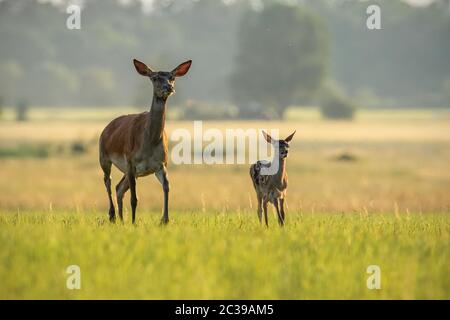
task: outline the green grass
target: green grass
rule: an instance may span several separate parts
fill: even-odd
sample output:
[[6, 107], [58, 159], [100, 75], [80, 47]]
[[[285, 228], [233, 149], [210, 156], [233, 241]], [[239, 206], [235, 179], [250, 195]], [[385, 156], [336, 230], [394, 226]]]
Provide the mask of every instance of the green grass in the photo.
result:
[[[450, 264], [450, 216], [446, 214], [305, 214], [289, 213], [287, 225], [283, 230], [277, 227], [274, 216], [269, 216], [271, 227], [267, 229], [259, 225], [255, 213], [172, 213], [168, 227], [158, 227], [159, 214], [138, 212], [138, 224], [134, 227], [128, 221], [123, 225], [111, 225], [106, 220], [106, 213], [38, 212], [13, 213], [3, 211], [0, 215], [0, 298], [100, 299], [104, 298], [197, 299], [347, 299], [450, 299]], [[67, 290], [65, 269], [73, 263], [81, 267], [81, 290]], [[381, 290], [370, 290], [366, 288], [367, 267], [374, 264], [381, 267]]]

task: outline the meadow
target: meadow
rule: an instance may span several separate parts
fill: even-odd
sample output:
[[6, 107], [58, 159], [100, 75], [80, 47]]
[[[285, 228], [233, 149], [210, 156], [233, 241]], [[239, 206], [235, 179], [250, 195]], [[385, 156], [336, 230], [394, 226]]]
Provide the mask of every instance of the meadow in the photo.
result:
[[[287, 163], [289, 176], [287, 226], [280, 230], [271, 209], [268, 230], [257, 223], [254, 192], [248, 173], [248, 165], [168, 165], [171, 185], [170, 224], [162, 229], [158, 224], [162, 206], [162, 190], [155, 177], [139, 178], [137, 187], [139, 200], [136, 226], [131, 226], [127, 193], [124, 225], [107, 223], [107, 199], [97, 158], [97, 142], [100, 131], [115, 115], [137, 111], [130, 108], [82, 110], [40, 108], [32, 112], [30, 122], [14, 122], [11, 110], [6, 110], [4, 120], [0, 122], [0, 239], [0, 298], [48, 298], [57, 299], [100, 298], [175, 299], [179, 298], [304, 299], [416, 299], [450, 299], [450, 170], [450, 112], [438, 109], [407, 111], [361, 111], [355, 121], [322, 121], [314, 109], [290, 110], [286, 121], [207, 121], [204, 128], [280, 128], [281, 136], [297, 130]], [[66, 267], [72, 264], [81, 266], [82, 290], [66, 289]], [[369, 290], [366, 285], [368, 265], [380, 265], [382, 290]], [[167, 130], [169, 135], [176, 128], [192, 129], [192, 122], [171, 120], [169, 115]], [[118, 182], [120, 174], [113, 170], [113, 184]]]

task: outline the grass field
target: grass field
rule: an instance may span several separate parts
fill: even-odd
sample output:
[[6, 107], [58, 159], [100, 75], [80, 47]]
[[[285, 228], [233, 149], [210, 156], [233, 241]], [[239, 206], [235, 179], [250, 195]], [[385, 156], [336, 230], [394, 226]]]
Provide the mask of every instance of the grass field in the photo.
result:
[[[321, 298], [342, 299], [370, 299], [387, 298], [410, 299], [449, 298], [450, 277], [448, 271], [450, 252], [449, 238], [450, 222], [448, 215], [438, 214], [396, 216], [392, 214], [362, 215], [354, 214], [292, 214], [285, 229], [273, 228], [267, 230], [258, 225], [253, 215], [233, 213], [227, 214], [174, 213], [171, 225], [166, 228], [158, 227], [158, 214], [141, 216], [138, 226], [124, 225], [110, 226], [104, 214], [62, 212], [53, 213], [3, 214], [0, 218], [0, 238], [2, 243], [0, 273], [2, 286], [0, 298], [78, 298], [99, 299], [103, 298], [170, 299], [317, 299]], [[81, 267], [81, 290], [67, 290], [65, 268], [73, 263]], [[367, 290], [367, 266], [376, 264], [381, 267], [381, 290]]]
[[[138, 226], [131, 226], [128, 205], [125, 210], [125, 225], [110, 225], [107, 221], [107, 199], [97, 158], [97, 137], [110, 118], [124, 110], [80, 111], [42, 109], [34, 112], [30, 121], [22, 123], [13, 122], [9, 110], [0, 125], [0, 298], [148, 298], [165, 299], [188, 298], [277, 298], [300, 299], [336, 298], [371, 299], [450, 298], [450, 170], [450, 114], [442, 110], [390, 111], [362, 111], [354, 122], [321, 121], [313, 110], [290, 111], [288, 121], [204, 122], [204, 128], [280, 128], [282, 136], [297, 128], [287, 165], [289, 177], [287, 224], [283, 231], [278, 228], [272, 212], [269, 218], [270, 228], [266, 229], [257, 223], [254, 192], [248, 173], [248, 165], [168, 165], [171, 188], [171, 223], [165, 229], [158, 226], [162, 204], [162, 189], [154, 177], [138, 179]], [[72, 264], [81, 266], [82, 290], [66, 289], [66, 267]], [[381, 267], [382, 290], [368, 290], [366, 268], [373, 264]], [[192, 122], [172, 121], [169, 116], [167, 127], [168, 135], [176, 128], [192, 129]], [[82, 152], [73, 152], [74, 143], [82, 145]], [[113, 171], [113, 183], [117, 183], [121, 175]], [[342, 155], [350, 155], [350, 160], [342, 160]]]

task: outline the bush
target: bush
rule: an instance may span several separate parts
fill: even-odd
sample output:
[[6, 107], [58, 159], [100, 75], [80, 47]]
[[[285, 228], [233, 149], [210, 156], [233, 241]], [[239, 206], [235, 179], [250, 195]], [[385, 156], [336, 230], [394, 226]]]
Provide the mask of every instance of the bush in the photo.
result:
[[187, 120], [202, 120], [225, 119], [232, 119], [237, 117], [238, 111], [235, 106], [223, 105], [219, 105], [207, 103], [199, 102], [201, 101], [188, 100], [185, 105], [180, 108], [181, 114], [182, 112], [181, 118]]
[[334, 160], [338, 161], [347, 162], [353, 162], [358, 160], [358, 157], [354, 154], [350, 152], [342, 152], [334, 157]]
[[46, 158], [50, 156], [51, 150], [51, 146], [47, 144], [19, 144], [19, 145], [11, 147], [0, 148], [0, 158]]
[[71, 143], [70, 148], [71, 153], [75, 155], [78, 155], [86, 153], [88, 150], [88, 146], [82, 141], [76, 141]]
[[339, 90], [334, 87], [326, 89], [326, 94], [322, 97], [321, 106], [321, 113], [324, 118], [331, 119], [353, 119], [356, 109], [354, 103]]

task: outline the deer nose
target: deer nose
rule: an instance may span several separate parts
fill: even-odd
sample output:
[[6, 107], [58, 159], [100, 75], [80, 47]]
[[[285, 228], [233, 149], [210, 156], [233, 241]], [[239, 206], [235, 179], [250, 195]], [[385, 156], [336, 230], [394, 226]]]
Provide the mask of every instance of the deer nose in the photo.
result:
[[163, 87], [165, 91], [172, 92], [173, 92], [174, 89], [172, 85], [166, 85]]

